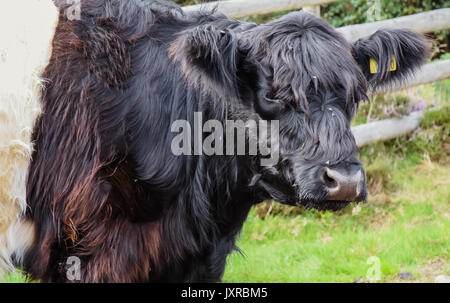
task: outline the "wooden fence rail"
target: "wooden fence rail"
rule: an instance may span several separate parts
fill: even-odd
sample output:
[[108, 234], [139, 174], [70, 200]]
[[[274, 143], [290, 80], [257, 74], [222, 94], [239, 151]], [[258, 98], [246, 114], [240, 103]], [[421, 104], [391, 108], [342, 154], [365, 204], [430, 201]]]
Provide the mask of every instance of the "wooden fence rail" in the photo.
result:
[[423, 117], [423, 111], [417, 111], [400, 118], [394, 118], [376, 121], [356, 126], [351, 129], [356, 141], [358, 148], [378, 141], [384, 141], [404, 135], [413, 131], [418, 128]]
[[207, 3], [188, 6], [184, 7], [184, 11], [194, 11], [200, 9], [200, 8], [211, 9], [217, 6], [219, 11], [229, 17], [238, 18], [251, 15], [264, 14], [287, 10], [299, 9], [303, 7], [329, 3], [339, 1], [337, 0], [227, 0], [223, 1], [216, 1]]
[[368, 23], [345, 26], [337, 29], [339, 31], [350, 41], [355, 41], [363, 37], [368, 36], [382, 28], [407, 28], [422, 33], [428, 33], [440, 30], [449, 29], [450, 27], [450, 8], [443, 8], [416, 14], [385, 20]]
[[425, 64], [427, 65], [422, 66], [420, 70], [410, 79], [403, 83], [396, 86], [390, 87], [387, 89], [382, 89], [376, 92], [379, 93], [406, 88], [429, 83], [445, 79], [450, 78], [450, 59], [446, 60]]

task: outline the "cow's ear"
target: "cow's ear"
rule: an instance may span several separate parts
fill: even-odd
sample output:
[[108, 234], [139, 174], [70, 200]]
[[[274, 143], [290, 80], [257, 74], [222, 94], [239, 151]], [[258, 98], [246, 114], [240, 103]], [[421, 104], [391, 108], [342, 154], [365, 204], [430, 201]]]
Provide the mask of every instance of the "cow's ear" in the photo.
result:
[[172, 59], [177, 62], [181, 63], [182, 69], [187, 79], [191, 84], [196, 85], [203, 84], [205, 88], [216, 89], [220, 87], [229, 89], [237, 87], [237, 66], [241, 57], [238, 46], [238, 40], [235, 34], [231, 31], [218, 29], [211, 26], [197, 26], [199, 27], [182, 32], [176, 40], [171, 45], [169, 52]]
[[354, 43], [352, 47], [354, 56], [366, 77], [372, 89], [375, 90], [379, 87], [388, 86], [404, 81], [410, 76], [423, 64], [429, 59], [430, 55], [431, 44], [424, 36], [412, 31], [403, 29], [397, 30], [380, 30], [368, 37], [360, 39]]

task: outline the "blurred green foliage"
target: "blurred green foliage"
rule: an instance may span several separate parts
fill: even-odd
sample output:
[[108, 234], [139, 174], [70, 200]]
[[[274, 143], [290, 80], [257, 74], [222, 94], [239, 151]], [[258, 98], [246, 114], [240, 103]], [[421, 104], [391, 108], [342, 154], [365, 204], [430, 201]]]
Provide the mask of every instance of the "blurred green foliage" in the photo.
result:
[[178, 4], [183, 6], [188, 5], [198, 4], [206, 2], [211, 2], [211, 0], [207, 1], [209, 0], [172, 0]]
[[[333, 25], [333, 26], [338, 27], [353, 24], [357, 24], [370, 22], [369, 17], [366, 13], [375, 1], [361, 0], [349, 0], [345, 1], [341, 1], [324, 5], [321, 6], [321, 16]], [[436, 9], [450, 7], [450, 0], [380, 0], [381, 7], [380, 20], [389, 19]]]

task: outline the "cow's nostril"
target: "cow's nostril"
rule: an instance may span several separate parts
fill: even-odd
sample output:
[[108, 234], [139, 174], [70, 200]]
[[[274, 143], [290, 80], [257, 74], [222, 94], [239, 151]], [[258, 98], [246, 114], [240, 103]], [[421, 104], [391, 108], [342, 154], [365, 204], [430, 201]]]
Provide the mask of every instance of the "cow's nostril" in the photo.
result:
[[339, 186], [337, 182], [333, 177], [328, 174], [328, 170], [327, 169], [324, 173], [324, 182], [326, 187], [332, 189], [333, 189]]
[[325, 168], [325, 170], [323, 178], [324, 184], [329, 194], [330, 200], [341, 201], [352, 201], [357, 198], [360, 193], [361, 189], [361, 183], [363, 180], [362, 172], [361, 169], [356, 170], [349, 173], [346, 170]]

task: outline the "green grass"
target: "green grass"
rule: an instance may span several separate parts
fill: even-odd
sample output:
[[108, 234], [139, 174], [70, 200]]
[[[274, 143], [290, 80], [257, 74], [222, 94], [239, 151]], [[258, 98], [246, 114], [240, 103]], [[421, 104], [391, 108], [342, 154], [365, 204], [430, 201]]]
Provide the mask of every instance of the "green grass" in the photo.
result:
[[1, 283], [27, 283], [31, 282], [26, 276], [17, 271], [9, 275], [5, 280], [0, 282]]

